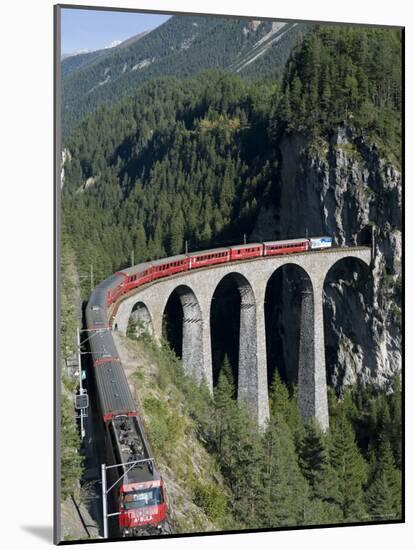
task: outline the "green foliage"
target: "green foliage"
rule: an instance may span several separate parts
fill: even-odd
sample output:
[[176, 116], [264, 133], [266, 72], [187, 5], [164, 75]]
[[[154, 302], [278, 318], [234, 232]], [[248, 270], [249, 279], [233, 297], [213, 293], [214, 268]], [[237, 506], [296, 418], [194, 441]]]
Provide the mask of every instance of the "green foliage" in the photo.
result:
[[62, 115], [65, 136], [89, 113], [95, 111], [100, 105], [115, 103], [131, 94], [146, 81], [153, 80], [159, 76], [170, 75], [185, 79], [207, 69], [220, 69], [231, 73], [236, 72], [254, 81], [272, 75], [273, 79], [281, 77], [285, 63], [293, 46], [298, 38], [308, 31], [310, 25], [289, 23], [271, 37], [280, 39], [275, 43], [270, 45], [253, 63], [246, 65], [247, 60], [259, 51], [254, 49], [255, 45], [270, 32], [272, 21], [264, 21], [257, 27], [251, 26], [247, 20], [242, 19], [202, 16], [181, 16], [174, 17], [139, 40], [127, 46], [76, 56], [63, 60], [62, 65], [63, 86]]
[[60, 322], [61, 350], [61, 366], [62, 386], [65, 391], [61, 398], [61, 497], [62, 501], [72, 494], [79, 491], [79, 485], [83, 472], [82, 464], [83, 460], [79, 450], [81, 443], [75, 418], [74, 405], [67, 393], [74, 394], [79, 382], [69, 376], [64, 367], [65, 361], [76, 353], [76, 330], [79, 325], [78, 312], [78, 285], [74, 254], [65, 233], [62, 237], [61, 256], [61, 290], [60, 294], [61, 302]]
[[344, 520], [349, 521], [357, 521], [362, 520], [365, 514], [363, 502], [363, 487], [367, 480], [367, 465], [364, 459], [360, 453], [356, 444], [355, 435], [351, 425], [343, 412], [335, 420], [331, 427], [330, 456], [330, 461], [338, 476], [339, 482], [339, 502], [343, 515]]
[[193, 485], [193, 492], [194, 496], [193, 500], [195, 504], [203, 509], [210, 521], [219, 527], [223, 527], [226, 523], [227, 517], [228, 500], [223, 490], [219, 488], [217, 484], [199, 482], [201, 481], [196, 481]]
[[257, 510], [260, 503], [262, 488], [260, 472], [260, 466], [262, 458], [261, 439], [248, 411], [244, 406], [233, 399], [234, 390], [231, 375], [229, 361], [225, 365], [225, 372], [221, 372], [214, 396], [215, 437], [214, 441], [218, 456], [218, 461], [222, 472], [228, 483], [233, 495], [232, 504], [233, 514], [237, 524], [254, 527], [257, 515]]
[[[93, 116], [88, 117], [66, 143], [72, 159], [65, 164], [65, 183], [63, 191], [63, 224], [70, 237], [78, 259], [79, 271], [88, 275], [92, 263], [97, 280], [129, 264], [133, 250], [135, 263], [184, 252], [184, 241], [188, 240], [190, 250], [233, 242], [240, 242], [244, 233], [249, 234], [253, 228], [259, 201], [270, 181], [274, 168], [269, 160], [273, 153], [268, 138], [263, 104], [259, 102], [255, 87], [234, 76], [214, 71], [184, 82], [171, 78], [158, 79], [146, 84], [134, 95], [110, 109], [102, 106]], [[87, 180], [94, 182], [86, 187]]]
[[401, 475], [395, 465], [390, 444], [386, 441], [382, 441], [379, 448], [377, 461], [375, 463], [373, 478], [366, 495], [368, 511], [373, 520], [382, 519], [397, 519], [401, 517]]
[[172, 410], [165, 401], [151, 397], [144, 400], [144, 408], [151, 417], [151, 421], [147, 427], [152, 444], [159, 455], [163, 456], [167, 461], [172, 454], [172, 452], [183, 433], [183, 426], [180, 413], [176, 410]]
[[60, 319], [61, 323], [60, 327], [61, 347], [62, 361], [74, 354], [76, 350], [76, 330], [79, 325], [79, 321], [77, 315], [77, 276], [74, 263], [75, 261], [74, 254], [69, 242], [67, 235], [63, 233], [61, 247], [61, 289], [60, 296], [61, 300]]
[[258, 519], [264, 527], [274, 527], [296, 525], [302, 525], [305, 521], [305, 511], [309, 504], [308, 485], [300, 470], [292, 434], [283, 417], [278, 415], [271, 421], [263, 437], [263, 472], [264, 495], [260, 512]]
[[396, 162], [400, 163], [401, 133], [401, 34], [399, 30], [387, 29], [361, 28], [350, 26], [331, 26], [325, 25], [314, 28], [294, 50], [287, 64], [283, 84], [284, 94], [274, 113], [275, 123], [279, 122], [281, 130], [307, 132], [313, 137], [320, 135], [328, 136], [337, 126], [346, 124], [354, 128], [363, 135], [369, 135], [381, 148], [386, 157]]
[[61, 497], [62, 501], [78, 490], [81, 477], [83, 472], [82, 463], [82, 458], [79, 453], [80, 443], [80, 439], [75, 420], [73, 403], [66, 395], [62, 395], [61, 400]]
[[340, 508], [341, 500], [341, 495], [339, 489], [339, 479], [336, 470], [332, 465], [330, 461], [329, 446], [329, 436], [323, 434], [316, 421], [308, 422], [304, 427], [304, 432], [299, 444], [299, 463], [303, 474], [309, 483], [313, 500], [312, 505], [320, 505], [323, 516], [325, 511], [327, 517], [326, 521], [341, 521], [342, 517]]
[[[208, 482], [193, 474], [191, 478], [193, 502], [202, 509], [214, 524], [224, 529], [236, 529], [338, 523], [376, 519], [382, 515], [391, 519], [400, 517], [401, 493], [400, 474], [392, 453], [400, 432], [391, 437], [391, 421], [398, 421], [400, 397], [400, 381], [395, 378], [391, 383], [394, 392], [387, 393], [371, 388], [354, 388], [347, 391], [342, 399], [338, 399], [333, 392], [329, 392], [330, 414], [330, 431], [324, 435], [316, 422], [302, 423], [298, 415], [296, 392], [290, 392], [277, 375], [273, 380], [271, 395], [271, 419], [264, 433], [258, 432], [247, 405], [237, 401], [230, 363], [226, 355], [212, 399], [205, 385], [199, 386], [183, 373], [181, 363], [167, 345], [158, 346], [145, 336], [145, 348], [162, 371], [163, 391], [170, 395], [172, 386], [181, 391], [187, 409], [174, 418], [178, 407], [172, 408], [167, 401], [151, 398], [145, 399], [144, 408], [151, 416], [149, 431], [151, 441], [168, 463], [170, 453], [182, 440], [183, 433], [174, 429], [183, 414], [189, 414], [198, 438], [213, 458], [226, 485], [221, 487], [215, 482]], [[375, 419], [371, 424], [374, 448], [368, 449], [366, 435], [369, 426], [362, 423], [362, 418], [367, 422], [371, 416]], [[172, 433], [181, 434], [169, 441], [168, 426], [171, 422], [173, 427]], [[383, 403], [388, 403], [388, 414]]]
[[290, 393], [290, 389], [282, 381], [277, 370], [275, 370], [269, 394], [270, 406], [270, 414], [275, 418], [279, 415], [282, 417], [294, 435], [300, 428], [300, 418], [297, 403], [297, 388], [294, 388]]

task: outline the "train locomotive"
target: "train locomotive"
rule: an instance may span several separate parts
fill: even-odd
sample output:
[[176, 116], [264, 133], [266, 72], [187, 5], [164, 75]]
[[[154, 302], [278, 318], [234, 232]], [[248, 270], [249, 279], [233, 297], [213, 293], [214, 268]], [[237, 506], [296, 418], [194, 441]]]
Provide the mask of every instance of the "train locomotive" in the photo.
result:
[[94, 289], [87, 304], [85, 314], [99, 409], [104, 426], [107, 464], [120, 466], [109, 469], [109, 487], [119, 479], [114, 496], [118, 513], [118, 527], [122, 536], [148, 534], [157, 529], [162, 531], [167, 524], [167, 513], [166, 494], [163, 480], [158, 471], [144, 431], [142, 419], [131, 394], [126, 376], [112, 336], [109, 320], [109, 308], [126, 293], [142, 285], [185, 271], [233, 262], [285, 254], [300, 253], [332, 247], [332, 237], [316, 237], [245, 244], [194, 252], [140, 264], [113, 274]]

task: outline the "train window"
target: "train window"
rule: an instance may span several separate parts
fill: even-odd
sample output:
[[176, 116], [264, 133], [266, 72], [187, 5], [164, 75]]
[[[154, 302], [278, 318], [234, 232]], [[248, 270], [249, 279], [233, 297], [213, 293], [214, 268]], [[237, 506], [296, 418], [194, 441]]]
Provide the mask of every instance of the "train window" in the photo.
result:
[[154, 487], [156, 488], [142, 489], [140, 491], [124, 493], [123, 496], [123, 505], [125, 509], [139, 508], [147, 506], [154, 506], [163, 503], [163, 497], [162, 492], [160, 487]]

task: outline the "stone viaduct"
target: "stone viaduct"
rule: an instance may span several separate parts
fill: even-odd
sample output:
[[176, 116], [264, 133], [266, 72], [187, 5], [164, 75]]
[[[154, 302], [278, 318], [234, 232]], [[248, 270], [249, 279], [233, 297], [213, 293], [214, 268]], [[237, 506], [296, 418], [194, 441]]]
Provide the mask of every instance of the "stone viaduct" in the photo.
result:
[[232, 274], [240, 293], [241, 301], [239, 355], [237, 394], [238, 399], [247, 401], [259, 426], [264, 426], [269, 415], [264, 303], [267, 284], [271, 276], [281, 267], [289, 264], [298, 266], [307, 277], [309, 290], [302, 293], [298, 375], [298, 393], [299, 409], [303, 419], [315, 417], [325, 431], [328, 427], [328, 413], [324, 337], [323, 302], [323, 287], [327, 273], [335, 263], [345, 258], [355, 258], [370, 266], [371, 258], [371, 248], [356, 247], [352, 248], [339, 248], [309, 253], [259, 258], [255, 260], [234, 262], [186, 272], [146, 285], [120, 302], [113, 318], [113, 328], [125, 335], [133, 308], [137, 318], [148, 326], [157, 340], [161, 339], [163, 315], [168, 299], [175, 290], [179, 295], [183, 310], [183, 332], [182, 359], [185, 372], [192, 375], [199, 381], [204, 380], [212, 391], [213, 385], [210, 320], [211, 302], [216, 288], [225, 276]]

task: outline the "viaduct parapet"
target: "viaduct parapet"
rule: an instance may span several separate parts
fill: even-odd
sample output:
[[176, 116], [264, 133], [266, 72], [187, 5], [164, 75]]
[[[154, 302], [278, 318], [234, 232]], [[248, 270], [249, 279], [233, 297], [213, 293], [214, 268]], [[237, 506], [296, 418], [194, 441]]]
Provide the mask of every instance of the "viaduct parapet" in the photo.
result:
[[305, 271], [308, 287], [302, 293], [298, 375], [298, 402], [301, 415], [305, 421], [315, 416], [324, 431], [329, 425], [327, 398], [323, 309], [323, 289], [326, 276], [331, 267], [340, 260], [347, 258], [355, 258], [370, 266], [371, 258], [371, 248], [356, 247], [332, 249], [324, 251], [260, 258], [248, 261], [235, 262], [187, 272], [157, 281], [139, 289], [132, 295], [128, 296], [119, 303], [113, 322], [113, 328], [125, 335], [132, 312], [147, 326], [157, 340], [161, 340], [163, 314], [169, 298], [174, 291], [178, 293], [183, 309], [183, 334], [182, 357], [184, 371], [200, 381], [204, 380], [212, 392], [213, 384], [210, 315], [212, 299], [216, 288], [224, 277], [232, 273], [241, 297], [240, 332], [237, 394], [239, 399], [247, 402], [259, 426], [264, 426], [269, 416], [264, 301], [268, 281], [275, 272], [284, 265], [293, 264]]

